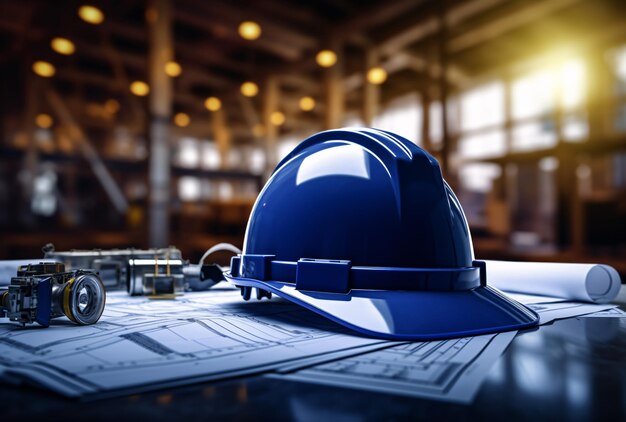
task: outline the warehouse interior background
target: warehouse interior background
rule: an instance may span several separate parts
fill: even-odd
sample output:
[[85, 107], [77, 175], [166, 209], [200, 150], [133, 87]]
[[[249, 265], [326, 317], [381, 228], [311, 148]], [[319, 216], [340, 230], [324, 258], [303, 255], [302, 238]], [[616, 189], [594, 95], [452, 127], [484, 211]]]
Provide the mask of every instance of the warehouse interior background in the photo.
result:
[[273, 168], [297, 143], [317, 131], [344, 126], [372, 126], [401, 134], [436, 156], [447, 179], [459, 197], [470, 223], [477, 258], [608, 263], [626, 274], [626, 2], [620, 0], [396, 0], [238, 1], [168, 0], [89, 1], [4, 0], [0, 2], [0, 259], [41, 257], [41, 247], [52, 241], [58, 250], [176, 245], [192, 261], [221, 240], [241, 246], [251, 206]]

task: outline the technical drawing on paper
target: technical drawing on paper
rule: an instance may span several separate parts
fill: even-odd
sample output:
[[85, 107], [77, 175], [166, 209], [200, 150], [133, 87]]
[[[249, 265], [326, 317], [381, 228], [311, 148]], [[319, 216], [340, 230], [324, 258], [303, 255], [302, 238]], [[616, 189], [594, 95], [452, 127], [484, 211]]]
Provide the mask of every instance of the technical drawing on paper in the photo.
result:
[[109, 293], [105, 311], [99, 323], [91, 326], [77, 326], [63, 320], [47, 329], [25, 328], [0, 320], [0, 373], [4, 380], [33, 382], [68, 396], [77, 396], [118, 392], [118, 394], [266, 371], [304, 358], [378, 344], [382, 347], [389, 342], [350, 335], [350, 331], [298, 306], [282, 301], [242, 302], [238, 290], [217, 289], [210, 292], [188, 294], [176, 300], [153, 300], [128, 296], [123, 293]]
[[[77, 326], [60, 318], [48, 329], [23, 328], [0, 318], [0, 374], [5, 382], [24, 382], [35, 383], [68, 396], [99, 396], [121, 394], [287, 368], [294, 371], [306, 364], [307, 369], [285, 375], [290, 378], [425, 397], [462, 401], [470, 401], [493, 363], [514, 337], [514, 332], [443, 341], [402, 344], [355, 336], [351, 331], [307, 310], [282, 300], [243, 302], [237, 290], [219, 288], [208, 292], [192, 293], [176, 300], [151, 300], [144, 297], [130, 297], [121, 292], [108, 294], [105, 312], [99, 323], [91, 326]], [[605, 310], [613, 306], [565, 302], [543, 303], [529, 305], [541, 314], [542, 322]]]
[[[303, 369], [297, 372], [276, 376], [288, 379], [412, 396], [467, 403], [472, 400], [496, 359], [501, 355], [515, 336], [515, 332], [502, 333], [441, 341], [413, 343], [395, 346]], [[537, 296], [509, 294], [524, 303], [540, 315], [540, 324], [545, 324], [556, 319], [585, 315], [592, 316], [606, 312], [616, 306], [608, 304], [603, 305], [572, 302]], [[612, 312], [611, 316], [621, 316], [616, 312]]]
[[616, 307], [616, 305], [606, 304], [605, 305], [574, 302], [558, 302], [554, 303], [548, 303], [528, 304], [526, 305], [539, 314], [540, 318], [540, 324], [545, 324], [553, 321], [556, 319], [561, 319], [573, 317], [605, 311]]
[[513, 339], [516, 332], [503, 333], [438, 341], [408, 343], [316, 366], [293, 373], [274, 377], [299, 381], [303, 381], [418, 397], [433, 398], [467, 403], [471, 401], [493, 364]]
[[581, 316], [583, 318], [599, 318], [597, 317], [606, 318], [626, 318], [626, 312], [618, 308], [613, 308], [607, 310]]

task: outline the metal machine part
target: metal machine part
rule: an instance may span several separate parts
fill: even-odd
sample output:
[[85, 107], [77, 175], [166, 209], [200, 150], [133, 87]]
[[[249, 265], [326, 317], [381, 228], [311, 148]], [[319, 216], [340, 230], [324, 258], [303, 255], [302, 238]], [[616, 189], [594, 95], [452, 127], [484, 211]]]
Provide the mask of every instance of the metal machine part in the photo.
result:
[[[183, 265], [182, 260], [154, 259], [132, 259], [128, 261], [128, 281], [127, 290], [130, 295], [157, 295], [161, 294], [176, 295], [183, 295], [185, 288], [184, 284]], [[168, 276], [172, 278], [172, 284], [160, 278]], [[173, 283], [173, 278], [177, 279], [178, 283]], [[171, 287], [165, 287], [166, 285]]]
[[[215, 264], [191, 264], [182, 258], [182, 254], [180, 250], [174, 247], [154, 249], [135, 249], [89, 250], [55, 251], [53, 244], [48, 244], [43, 248], [45, 259], [63, 262], [69, 269], [84, 268], [92, 268], [99, 273], [105, 286], [108, 291], [125, 290], [132, 295], [152, 294], [152, 289], [144, 290], [145, 274], [154, 274], [165, 273], [165, 267], [169, 261], [170, 274], [175, 277], [177, 282], [181, 276], [183, 290], [175, 293], [180, 295], [184, 291], [201, 291], [206, 290], [224, 279], [221, 269]], [[159, 271], [155, 271], [155, 262], [157, 267]], [[174, 283], [176, 286], [181, 283]]]
[[100, 249], [86, 250], [56, 251], [53, 244], [47, 244], [43, 249], [45, 259], [63, 262], [68, 269], [91, 268], [98, 272], [105, 286], [108, 291], [119, 290], [126, 290], [130, 292], [129, 288], [131, 275], [130, 260], [146, 259], [151, 260], [168, 258], [172, 261], [179, 260], [182, 266], [182, 252], [174, 247], [154, 249], [136, 249], [132, 248], [126, 249], [98, 250]]
[[12, 278], [8, 290], [0, 294], [0, 313], [14, 321], [23, 325], [35, 322], [45, 327], [49, 326], [52, 318], [66, 316], [72, 321], [80, 325], [87, 325], [96, 323], [101, 316], [105, 306], [106, 296], [105, 289], [101, 279], [95, 271], [81, 269], [73, 271], [65, 271], [65, 264], [58, 262], [44, 262], [37, 264], [22, 265], [18, 268], [17, 276]]
[[154, 297], [175, 297], [183, 294], [184, 292], [183, 276], [180, 274], [166, 275], [168, 274], [145, 274], [143, 278], [143, 294]]

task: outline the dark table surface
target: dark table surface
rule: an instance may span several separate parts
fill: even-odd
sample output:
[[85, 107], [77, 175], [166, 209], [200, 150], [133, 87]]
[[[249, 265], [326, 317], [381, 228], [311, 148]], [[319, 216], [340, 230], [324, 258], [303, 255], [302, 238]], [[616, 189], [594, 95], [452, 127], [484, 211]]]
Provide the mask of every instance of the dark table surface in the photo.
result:
[[511, 421], [519, 420], [582, 421], [592, 420], [613, 421], [626, 421], [626, 318], [574, 318], [555, 322], [530, 331], [521, 332], [494, 365], [473, 402], [465, 405], [282, 380], [259, 376], [140, 394], [126, 397], [87, 402], [69, 400], [35, 388], [0, 385], [1, 420], [65, 420], [116, 421], [133, 419], [137, 421], [259, 420], [339, 421], [424, 419], [429, 420], [486, 420]]

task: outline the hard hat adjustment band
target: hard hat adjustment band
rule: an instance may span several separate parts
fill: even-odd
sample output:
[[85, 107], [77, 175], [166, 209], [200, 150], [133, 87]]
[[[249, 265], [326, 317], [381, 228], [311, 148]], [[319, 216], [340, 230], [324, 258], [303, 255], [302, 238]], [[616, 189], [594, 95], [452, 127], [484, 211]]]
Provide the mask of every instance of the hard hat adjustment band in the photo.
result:
[[303, 258], [296, 262], [274, 260], [275, 255], [259, 255], [247, 254], [231, 258], [231, 276], [266, 281], [277, 281], [296, 285], [296, 289], [301, 290], [337, 293], [348, 293], [351, 289], [371, 290], [447, 291], [469, 290], [484, 285], [484, 267], [480, 261], [475, 261], [471, 267], [451, 268], [372, 267], [366, 266], [352, 266], [349, 260], [338, 260]]

